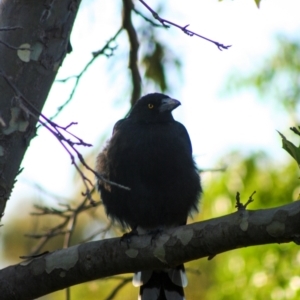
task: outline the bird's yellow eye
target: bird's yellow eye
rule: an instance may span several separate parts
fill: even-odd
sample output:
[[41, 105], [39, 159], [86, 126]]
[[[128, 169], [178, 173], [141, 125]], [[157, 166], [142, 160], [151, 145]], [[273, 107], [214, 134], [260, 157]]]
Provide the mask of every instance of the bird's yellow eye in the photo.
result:
[[151, 103], [149, 103], [148, 106], [149, 109], [151, 109], [155, 106]]

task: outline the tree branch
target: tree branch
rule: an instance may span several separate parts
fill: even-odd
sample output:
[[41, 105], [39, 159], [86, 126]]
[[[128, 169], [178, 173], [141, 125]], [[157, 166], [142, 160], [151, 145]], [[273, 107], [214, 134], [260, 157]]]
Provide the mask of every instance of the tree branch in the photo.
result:
[[118, 238], [109, 239], [78, 245], [65, 249], [56, 251], [13, 266], [8, 267], [0, 271], [0, 282], [1, 298], [8, 300], [23, 300], [36, 298], [66, 287], [92, 280], [123, 273], [135, 272], [142, 269], [160, 269], [169, 266], [173, 266], [193, 260], [205, 257], [211, 258], [220, 253], [238, 248], [265, 244], [294, 242], [300, 245], [300, 200], [277, 208], [252, 211], [248, 210], [241, 210], [226, 216], [171, 229], [165, 231], [153, 241], [151, 236], [147, 235], [132, 237], [129, 247]]
[[63, 83], [71, 79], [75, 78], [75, 82], [71, 92], [68, 99], [61, 105], [58, 108], [56, 113], [51, 117], [50, 116], [50, 120], [52, 120], [58, 116], [58, 115], [69, 103], [72, 100], [77, 88], [82, 77], [87, 70], [94, 62], [98, 57], [103, 55], [107, 57], [108, 58], [112, 56], [117, 47], [115, 46], [111, 46], [111, 43], [116, 41], [117, 38], [121, 32], [122, 32], [123, 28], [120, 28], [115, 34], [112, 38], [110, 38], [102, 48], [92, 53], [93, 56], [84, 67], [80, 72], [79, 74], [67, 77], [67, 78], [56, 80], [56, 82], [60, 82]]
[[133, 5], [132, 0], [123, 0], [123, 27], [127, 32], [129, 40], [130, 45], [129, 62], [129, 67], [131, 72], [132, 84], [133, 89], [132, 90], [131, 103], [132, 107], [139, 98], [140, 98], [141, 94], [141, 77], [139, 72], [138, 63], [138, 55], [139, 43], [136, 31], [132, 23], [131, 18], [131, 13], [133, 9]]
[[217, 46], [219, 50], [227, 49], [231, 47], [231, 45], [228, 45], [226, 46], [218, 42], [205, 37], [197, 33], [187, 29], [187, 27], [190, 25], [181, 26], [171, 21], [161, 18], [158, 14], [158, 13], [153, 10], [145, 1], [141, 0], [139, 0], [152, 14], [154, 18], [160, 22], [165, 28], [169, 28], [170, 26], [168, 25], [171, 25], [180, 29], [186, 34], [189, 36], [197, 36], [216, 45]]
[[[72, 126], [78, 124], [76, 122], [72, 122], [65, 126], [61, 126], [54, 122], [49, 119], [43, 114], [26, 98], [7, 75], [0, 69], [0, 74], [11, 88], [14, 92], [15, 96], [15, 109], [18, 109], [18, 116], [14, 118], [20, 118], [20, 111], [22, 111], [26, 118], [24, 123], [28, 120], [29, 116], [32, 116], [50, 132], [51, 132], [65, 150], [69, 155], [72, 163], [76, 169], [79, 174], [86, 189], [85, 193], [82, 194], [87, 196], [90, 202], [95, 204], [95, 201], [92, 199], [90, 186], [93, 186], [93, 184], [87, 176], [83, 173], [75, 159], [75, 154], [79, 161], [84, 167], [91, 172], [98, 178], [105, 182], [120, 187], [118, 188], [131, 189], [121, 185], [117, 183], [112, 182], [106, 179], [100, 174], [99, 174], [86, 163], [81, 153], [75, 148], [78, 146], [90, 147], [92, 145], [85, 142], [80, 138], [70, 132], [69, 129]], [[8, 132], [9, 128], [5, 130]]]

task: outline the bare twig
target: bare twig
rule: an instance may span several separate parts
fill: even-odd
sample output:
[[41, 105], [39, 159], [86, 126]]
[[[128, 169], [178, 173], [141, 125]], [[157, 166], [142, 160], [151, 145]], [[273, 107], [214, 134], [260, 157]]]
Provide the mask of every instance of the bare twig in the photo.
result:
[[70, 202], [71, 200], [70, 198], [64, 197], [60, 195], [56, 194], [51, 191], [47, 190], [42, 186], [38, 184], [22, 178], [21, 181], [30, 187], [37, 190], [39, 192], [43, 194], [48, 197], [50, 197], [56, 200], [61, 199], [59, 200], [66, 201]]
[[211, 172], [222, 172], [226, 171], [227, 167], [228, 166], [224, 166], [224, 167], [212, 169], [198, 169], [199, 174], [200, 173]]
[[236, 197], [236, 203], [235, 207], [240, 211], [246, 210], [247, 206], [254, 201], [252, 197], [253, 197], [256, 192], [255, 190], [250, 196], [248, 200], [245, 204], [242, 204], [240, 200], [240, 194], [241, 193], [237, 192]]
[[[35, 205], [35, 208], [39, 211], [31, 213], [31, 215], [42, 216], [46, 215], [55, 216], [59, 216], [62, 220], [55, 226], [49, 229], [45, 233], [39, 234], [26, 234], [26, 236], [32, 238], [39, 239], [38, 243], [32, 250], [30, 255], [34, 255], [38, 254], [41, 250], [51, 238], [61, 235], [64, 235], [64, 242], [63, 247], [66, 248], [71, 245], [71, 239], [79, 214], [92, 208], [93, 207], [101, 205], [101, 202], [98, 202], [94, 205], [90, 204], [88, 196], [85, 196], [81, 202], [75, 207], [73, 207], [69, 204], [59, 204], [64, 208], [60, 209], [54, 208], [50, 208], [45, 206]], [[106, 227], [105, 229], [102, 229], [103, 232], [110, 229], [110, 227]], [[91, 192], [92, 194], [95, 190], [95, 187]]]
[[49, 251], [45, 251], [41, 253], [36, 255], [21, 256], [18, 258], [24, 259], [28, 259], [37, 258], [45, 255], [49, 253]]
[[132, 281], [132, 278], [131, 277], [127, 277], [125, 278], [121, 278], [121, 282], [115, 287], [111, 293], [105, 300], [110, 300], [115, 299], [115, 297], [122, 288], [130, 282]]
[[155, 22], [151, 19], [150, 19], [147, 17], [134, 7], [132, 9], [135, 13], [141, 17], [146, 21], [149, 23], [154, 27], [157, 27], [164, 28], [166, 27], [162, 25]]
[[91, 235], [89, 236], [85, 239], [80, 242], [83, 243], [84, 243], [92, 240], [99, 235], [101, 235], [101, 239], [105, 238], [106, 233], [112, 228], [112, 222], [109, 222], [106, 227], [100, 229], [95, 232]]
[[[26, 112], [26, 115], [30, 115], [38, 120], [48, 131], [52, 133], [69, 155], [71, 159], [71, 163], [74, 165], [82, 180], [85, 186], [86, 190], [83, 194], [87, 196], [92, 204], [96, 202], [92, 199], [91, 194], [90, 186], [93, 187], [93, 184], [90, 180], [82, 171], [77, 163], [76, 164], [75, 155], [76, 155], [80, 162], [85, 168], [91, 172], [99, 179], [112, 185], [129, 190], [129, 188], [114, 182], [109, 181], [90, 167], [88, 166], [83, 157], [76, 147], [79, 146], [89, 147], [93, 145], [86, 143], [80, 138], [71, 133], [69, 130], [70, 127], [75, 125], [78, 123], [72, 122], [66, 126], [61, 126], [57, 124], [49, 119], [35, 108], [32, 104], [20, 91], [15, 85], [9, 77], [0, 69], [0, 76], [2, 76], [7, 83], [13, 90], [17, 99], [19, 100], [19, 105], [22, 110]], [[73, 138], [72, 141], [69, 137]]]
[[158, 14], [158, 13], [153, 10], [145, 1], [141, 0], [139, 0], [152, 14], [154, 18], [160, 22], [163, 26], [167, 28], [171, 26], [168, 25], [171, 25], [180, 29], [186, 34], [189, 36], [197, 36], [216, 45], [217, 46], [219, 50], [227, 49], [231, 47], [231, 45], [226, 46], [216, 41], [214, 41], [201, 35], [197, 33], [187, 29], [187, 27], [190, 25], [181, 26], [171, 21], [161, 18]]
[[33, 50], [29, 48], [17, 47], [13, 46], [1, 40], [0, 39], [0, 44], [2, 44], [8, 48], [12, 50], [22, 50], [31, 51]]
[[111, 43], [114, 42], [119, 35], [123, 29], [124, 28], [120, 28], [115, 34], [101, 49], [92, 53], [93, 57], [90, 60], [85, 66], [80, 73], [76, 75], [70, 76], [64, 79], [56, 80], [57, 82], [61, 82], [63, 83], [71, 79], [75, 78], [75, 82], [72, 90], [70, 94], [68, 99], [60, 106], [58, 107], [57, 111], [49, 120], [53, 120], [68, 104], [72, 99], [78, 86], [79, 82], [81, 79], [83, 75], [92, 64], [95, 60], [98, 57], [102, 55], [106, 56], [108, 58], [112, 56], [117, 47], [115, 46], [111, 46]]

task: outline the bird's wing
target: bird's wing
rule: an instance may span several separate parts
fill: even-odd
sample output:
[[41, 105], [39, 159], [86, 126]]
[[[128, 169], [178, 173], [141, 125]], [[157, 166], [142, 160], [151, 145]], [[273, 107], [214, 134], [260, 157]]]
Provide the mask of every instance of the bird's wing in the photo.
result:
[[188, 147], [190, 153], [192, 153], [192, 146], [190, 138], [188, 133], [184, 125], [179, 122], [175, 121], [174, 124], [174, 125], [176, 128], [178, 136], [182, 141], [182, 143], [186, 145], [186, 147]]
[[124, 121], [125, 123], [127, 119], [122, 119], [118, 121], [117, 121], [114, 126], [113, 129], [112, 135], [114, 135], [122, 126], [123, 123], [124, 125]]
[[[109, 179], [109, 165], [108, 156], [107, 156], [110, 140], [108, 140], [105, 146], [99, 155], [98, 155], [96, 163], [96, 169], [98, 173], [102, 176], [107, 179]], [[113, 130], [112, 137], [117, 133], [126, 119], [122, 119], [115, 123]], [[101, 185], [102, 186], [107, 190], [110, 190], [110, 185], [98, 179], [97, 183], [99, 190]]]

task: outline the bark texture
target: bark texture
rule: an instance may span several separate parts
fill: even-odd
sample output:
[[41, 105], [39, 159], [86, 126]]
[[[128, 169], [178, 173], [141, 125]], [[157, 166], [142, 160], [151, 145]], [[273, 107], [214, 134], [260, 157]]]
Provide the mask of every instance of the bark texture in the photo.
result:
[[86, 243], [50, 253], [44, 255], [4, 269], [0, 271], [0, 283], [1, 299], [12, 300], [22, 300], [33, 299], [70, 286], [88, 281], [114, 275], [148, 269], [159, 269], [168, 266], [175, 266], [185, 262], [205, 257], [212, 258], [216, 255], [226, 251], [248, 246], [278, 243], [294, 242], [300, 245], [300, 200], [290, 204], [275, 208], [255, 211], [241, 210], [229, 215], [172, 229], [164, 232], [155, 239], [148, 235], [132, 237], [129, 247], [118, 238]]
[[[32, 116], [30, 107], [24, 103], [19, 95], [23, 95], [40, 113], [42, 109], [57, 72], [65, 57], [68, 49], [70, 34], [81, 0], [45, 0], [41, 1], [31, 0], [0, 1], [0, 218], [4, 211], [6, 203], [10, 195], [24, 155], [30, 141], [35, 135], [37, 118]], [[18, 93], [12, 88], [12, 84], [17, 88]]]

